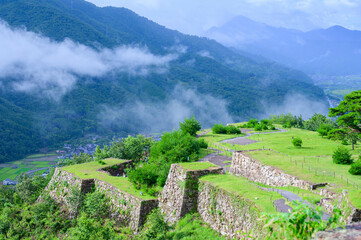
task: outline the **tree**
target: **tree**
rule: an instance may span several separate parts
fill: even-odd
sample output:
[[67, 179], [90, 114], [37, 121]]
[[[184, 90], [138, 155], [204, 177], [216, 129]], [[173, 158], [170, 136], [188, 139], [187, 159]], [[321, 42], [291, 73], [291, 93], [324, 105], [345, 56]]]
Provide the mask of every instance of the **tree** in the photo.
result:
[[185, 117], [184, 122], [179, 122], [180, 130], [185, 133], [189, 133], [192, 136], [196, 136], [197, 131], [201, 130], [201, 124], [196, 120], [194, 116], [193, 115], [190, 119], [186, 118]]
[[113, 143], [109, 150], [109, 157], [131, 160], [137, 162], [144, 158], [145, 154], [149, 149], [153, 143], [152, 139], [150, 138], [146, 138], [146, 137], [142, 135], [138, 135], [137, 137], [128, 136], [127, 138], [123, 138], [122, 140], [117, 142], [113, 142]]
[[358, 160], [358, 161], [355, 162], [351, 164], [351, 166], [349, 170], [349, 173], [353, 175], [361, 175], [361, 155]]
[[337, 164], [341, 164], [348, 165], [353, 163], [353, 161], [352, 156], [350, 152], [346, 147], [340, 146], [335, 151], [332, 156], [333, 160], [333, 162]]
[[329, 114], [330, 117], [338, 117], [337, 121], [339, 125], [347, 129], [347, 135], [352, 135], [352, 148], [354, 151], [355, 135], [357, 138], [361, 131], [361, 90], [355, 91], [345, 96], [343, 101], [335, 108], [331, 108]]

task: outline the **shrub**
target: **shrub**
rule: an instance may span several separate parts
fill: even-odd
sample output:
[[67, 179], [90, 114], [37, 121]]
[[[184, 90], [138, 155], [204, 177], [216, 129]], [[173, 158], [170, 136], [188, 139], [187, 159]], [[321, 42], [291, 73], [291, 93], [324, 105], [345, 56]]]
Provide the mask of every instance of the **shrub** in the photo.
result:
[[328, 134], [334, 127], [332, 125], [328, 124], [323, 123], [325, 124], [321, 124], [317, 130], [317, 131], [319, 134], [319, 135], [323, 137], [328, 135]]
[[292, 127], [291, 122], [287, 122], [283, 124], [282, 127], [285, 128], [291, 128]]
[[262, 126], [260, 125], [256, 125], [254, 128], [255, 131], [262, 131]]
[[349, 173], [353, 175], [361, 175], [361, 158], [360, 156], [359, 160], [351, 164], [351, 166], [349, 170]]
[[275, 126], [272, 125], [270, 128], [270, 130], [276, 130]]
[[150, 187], [154, 186], [157, 182], [158, 174], [157, 175], [158, 170], [156, 165], [152, 164], [144, 164], [144, 165], [140, 167], [140, 166], [133, 169], [128, 172], [128, 178], [130, 182], [132, 182], [136, 189], [140, 189], [143, 186]]
[[346, 147], [340, 146], [335, 151], [332, 156], [333, 160], [333, 162], [337, 164], [341, 164], [348, 165], [353, 163], [353, 161], [352, 156], [350, 152]]
[[296, 147], [302, 147], [303, 142], [301, 138], [297, 137], [295, 137], [294, 139], [293, 137], [292, 144]]
[[208, 143], [202, 138], [198, 140], [199, 146], [200, 148], [207, 149], [208, 147]]
[[192, 117], [188, 119], [186, 118], [185, 117], [184, 122], [180, 122], [179, 124], [181, 132], [188, 133], [192, 136], [196, 136], [197, 131], [201, 130], [201, 126], [199, 122], [196, 120], [194, 116], [192, 116]]
[[160, 164], [164, 161], [168, 163], [190, 162], [198, 160], [198, 157], [200, 149], [200, 144], [196, 138], [184, 133], [180, 131], [174, 131], [172, 132], [164, 133], [161, 139], [161, 141], [151, 147], [150, 153], [151, 157], [151, 161], [158, 163], [156, 164]]
[[263, 130], [268, 130], [268, 126], [265, 124], [261, 124], [262, 131]]
[[230, 125], [226, 127], [227, 131], [227, 134], [241, 134], [241, 132], [238, 128], [233, 125]]
[[259, 121], [256, 119], [250, 119], [247, 124], [248, 129], [249, 128], [253, 128], [257, 125], [259, 125]]
[[261, 121], [261, 125], [266, 125], [266, 126], [270, 125], [270, 121], [266, 119], [262, 119]]
[[212, 132], [215, 134], [227, 134], [227, 128], [222, 124], [215, 124], [212, 128]]
[[294, 208], [293, 206], [292, 212], [272, 214], [264, 214], [260, 219], [265, 221], [265, 228], [268, 233], [269, 237], [268, 239], [311, 239], [313, 233], [319, 231], [323, 231], [327, 229], [334, 228], [340, 225], [341, 211], [335, 207], [333, 210], [333, 215], [326, 221], [322, 221], [323, 212], [321, 207], [317, 206], [315, 208], [306, 204], [299, 202], [293, 201]]

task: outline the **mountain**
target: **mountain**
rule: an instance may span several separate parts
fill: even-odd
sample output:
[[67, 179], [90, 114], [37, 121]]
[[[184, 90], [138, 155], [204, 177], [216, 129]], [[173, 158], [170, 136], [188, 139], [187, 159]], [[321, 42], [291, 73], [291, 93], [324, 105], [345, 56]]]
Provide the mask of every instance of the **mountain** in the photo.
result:
[[242, 16], [239, 16], [219, 27], [214, 27], [208, 30], [205, 34], [209, 38], [214, 39], [223, 44], [234, 48], [247, 51], [267, 58], [311, 74], [334, 75], [344, 75], [361, 74], [361, 31], [355, 31], [347, 29], [341, 26], [334, 26], [327, 29], [320, 29], [304, 32], [292, 29], [280, 28], [273, 27], [266, 24], [256, 22]]
[[[124, 134], [142, 132], [169, 130], [177, 126], [177, 122], [186, 116], [195, 115], [206, 128], [216, 122], [226, 122], [264, 115], [270, 107], [284, 104], [286, 98], [295, 94], [301, 95], [310, 100], [305, 106], [312, 108], [312, 102], [327, 104], [323, 91], [314, 85], [311, 79], [303, 73], [271, 62], [264, 61], [260, 62], [245, 54], [237, 53], [213, 40], [186, 35], [159, 25], [125, 8], [104, 7], [100, 8], [83, 0], [2, 0], [0, 6], [0, 18], [10, 26], [1, 26], [4, 36], [15, 36], [6, 43], [10, 46], [19, 42], [14, 49], [21, 49], [16, 58], [3, 74], [0, 83], [0, 106], [3, 129], [22, 139], [17, 142], [6, 136], [2, 139], [0, 161], [15, 160], [31, 150], [47, 146], [56, 146], [67, 140], [80, 137], [88, 133], [109, 134]], [[33, 54], [29, 49], [35, 49]]]

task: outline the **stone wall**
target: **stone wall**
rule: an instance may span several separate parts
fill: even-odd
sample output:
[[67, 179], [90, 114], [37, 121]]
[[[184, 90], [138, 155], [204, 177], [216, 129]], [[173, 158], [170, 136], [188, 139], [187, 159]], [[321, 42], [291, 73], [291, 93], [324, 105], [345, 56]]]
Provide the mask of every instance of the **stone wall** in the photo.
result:
[[243, 239], [254, 239], [262, 239], [262, 229], [263, 223], [258, 220], [260, 213], [254, 206], [254, 205], [250, 200], [243, 199], [239, 196], [216, 187], [206, 182], [201, 181], [199, 187], [198, 206], [197, 210], [202, 218], [211, 228], [224, 235], [230, 238]]
[[202, 176], [210, 174], [219, 174], [223, 173], [223, 169], [218, 167], [210, 168], [206, 170], [187, 170], [176, 164], [172, 164], [166, 183], [164, 187], [161, 195], [159, 199], [159, 206], [167, 221], [173, 223], [179, 220], [188, 213], [197, 208], [198, 190], [198, 179]]
[[277, 186], [281, 187], [286, 186], [294, 186], [303, 189], [310, 190], [315, 189], [321, 185], [316, 184], [303, 180], [291, 175], [287, 174], [280, 170], [274, 167], [265, 165], [258, 161], [246, 155], [247, 151], [242, 152], [237, 152], [233, 153], [232, 161], [230, 171], [231, 174], [243, 176], [253, 181], [271, 186]]
[[83, 192], [85, 195], [89, 189], [85, 186], [89, 186], [89, 180], [82, 180], [78, 178], [74, 175], [63, 170], [59, 168], [56, 168], [53, 176], [44, 191], [48, 193], [56, 202], [64, 206], [64, 207], [69, 213], [71, 217], [76, 216], [79, 204], [73, 201], [72, 200], [74, 193], [79, 192]]
[[155, 208], [158, 206], [158, 199], [150, 200], [144, 200], [122, 191], [110, 184], [97, 179], [81, 179], [70, 173], [59, 168], [56, 168], [53, 177], [45, 189], [53, 199], [64, 207], [69, 213], [71, 217], [75, 216], [81, 203], [81, 198], [75, 198], [74, 193], [78, 196], [85, 195], [94, 190], [98, 191], [105, 194], [109, 201], [109, 206], [111, 214], [111, 218], [116, 221], [119, 225], [126, 226], [130, 226], [132, 229], [137, 231], [144, 223], [148, 214]]
[[130, 226], [132, 229], [137, 230], [145, 223], [146, 217], [152, 210], [158, 206], [158, 199], [150, 200], [146, 200], [140, 199], [132, 195], [122, 191], [112, 185], [102, 181], [95, 179], [95, 189], [106, 195], [109, 201], [109, 206], [111, 214], [111, 218], [116, 221], [119, 225]]

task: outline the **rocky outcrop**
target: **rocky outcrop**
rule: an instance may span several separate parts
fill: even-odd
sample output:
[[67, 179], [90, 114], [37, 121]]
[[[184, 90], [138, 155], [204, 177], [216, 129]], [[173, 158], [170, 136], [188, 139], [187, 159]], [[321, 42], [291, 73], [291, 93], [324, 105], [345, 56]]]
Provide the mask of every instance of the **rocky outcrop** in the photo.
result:
[[198, 182], [199, 178], [205, 175], [212, 174], [219, 174], [223, 173], [223, 169], [218, 167], [214, 167], [203, 170], [188, 170], [183, 168], [177, 164], [172, 164], [167, 180], [159, 200], [159, 206], [161, 210], [165, 215], [167, 221], [173, 223], [179, 220], [188, 213], [197, 208], [198, 190]]
[[312, 239], [319, 240], [361, 240], [361, 223], [353, 223], [355, 224], [348, 225], [344, 228], [339, 228], [332, 230], [325, 231], [316, 233], [314, 238]]
[[232, 239], [262, 239], [262, 228], [263, 224], [259, 219], [260, 213], [256, 208], [252, 202], [237, 195], [216, 187], [211, 184], [201, 180], [199, 187], [198, 206], [197, 210], [202, 218], [211, 228]]

